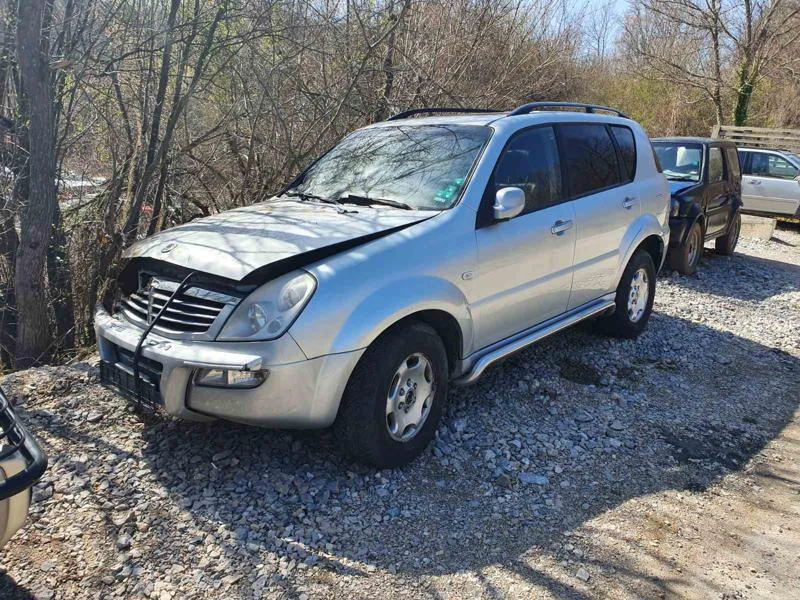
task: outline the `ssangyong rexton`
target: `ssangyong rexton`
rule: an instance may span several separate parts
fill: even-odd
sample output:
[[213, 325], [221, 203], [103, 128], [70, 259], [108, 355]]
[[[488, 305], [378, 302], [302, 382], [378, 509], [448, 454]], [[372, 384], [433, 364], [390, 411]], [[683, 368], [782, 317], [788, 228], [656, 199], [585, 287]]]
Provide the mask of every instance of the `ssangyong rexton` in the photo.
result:
[[194, 221], [137, 242], [127, 251], [116, 300], [96, 310], [102, 380], [141, 402], [160, 404], [168, 413], [187, 419], [219, 418], [268, 427], [334, 428], [344, 448], [356, 459], [381, 467], [400, 465], [415, 458], [434, 436], [449, 383], [473, 383], [490, 364], [558, 330], [593, 316], [609, 334], [634, 338], [646, 327], [654, 298], [656, 273], [663, 261], [669, 234], [667, 181], [658, 170], [650, 142], [640, 126], [617, 111], [591, 105], [532, 103], [507, 113], [445, 109], [416, 109], [354, 132], [302, 172], [283, 192], [269, 201]]

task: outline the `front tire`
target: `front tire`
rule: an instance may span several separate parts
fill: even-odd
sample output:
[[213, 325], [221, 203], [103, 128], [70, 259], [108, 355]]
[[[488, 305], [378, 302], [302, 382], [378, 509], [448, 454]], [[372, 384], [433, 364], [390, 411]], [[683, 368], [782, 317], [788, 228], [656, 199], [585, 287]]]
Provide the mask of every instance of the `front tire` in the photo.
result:
[[733, 255], [735, 249], [738, 242], [741, 226], [741, 216], [739, 212], [737, 212], [728, 229], [726, 235], [720, 237], [715, 240], [715, 249], [716, 253], [727, 256]]
[[670, 251], [669, 257], [669, 261], [671, 268], [685, 275], [690, 275], [695, 273], [703, 252], [704, 244], [702, 227], [699, 222], [695, 222], [691, 228], [684, 243]]
[[615, 299], [615, 308], [612, 314], [602, 317], [598, 321], [601, 330], [611, 336], [622, 338], [637, 338], [646, 327], [651, 314], [655, 293], [655, 283], [656, 275], [654, 263], [650, 254], [643, 249], [638, 249], [634, 254], [625, 269], [617, 288]]
[[342, 398], [342, 403], [334, 425], [335, 434], [346, 453], [355, 460], [380, 468], [392, 468], [407, 464], [419, 456], [434, 437], [447, 393], [448, 377], [448, 364], [445, 346], [435, 330], [423, 323], [415, 322], [388, 330], [369, 346], [351, 375]]

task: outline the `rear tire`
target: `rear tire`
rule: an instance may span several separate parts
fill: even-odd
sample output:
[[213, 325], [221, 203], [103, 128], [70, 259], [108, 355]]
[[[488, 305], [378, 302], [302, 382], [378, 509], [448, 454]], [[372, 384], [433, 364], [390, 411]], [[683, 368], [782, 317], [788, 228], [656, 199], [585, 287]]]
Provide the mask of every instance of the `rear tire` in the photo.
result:
[[671, 249], [668, 258], [671, 269], [685, 275], [690, 275], [695, 273], [703, 252], [704, 245], [703, 232], [699, 222], [695, 222], [691, 228], [684, 243], [676, 248]]
[[334, 433], [347, 454], [354, 460], [380, 468], [391, 468], [408, 464], [420, 455], [434, 437], [447, 393], [448, 379], [448, 365], [445, 346], [435, 330], [423, 323], [414, 322], [388, 330], [369, 346], [352, 373], [345, 390], [334, 427]]
[[726, 235], [720, 237], [715, 240], [715, 249], [716, 253], [727, 256], [729, 256], [733, 254], [737, 245], [741, 229], [741, 216], [738, 210], [728, 229]]
[[638, 337], [646, 327], [651, 314], [655, 293], [655, 283], [656, 275], [654, 263], [649, 253], [640, 248], [636, 251], [626, 267], [617, 288], [615, 300], [615, 309], [613, 313], [598, 319], [598, 327], [605, 333], [615, 337], [632, 339]]

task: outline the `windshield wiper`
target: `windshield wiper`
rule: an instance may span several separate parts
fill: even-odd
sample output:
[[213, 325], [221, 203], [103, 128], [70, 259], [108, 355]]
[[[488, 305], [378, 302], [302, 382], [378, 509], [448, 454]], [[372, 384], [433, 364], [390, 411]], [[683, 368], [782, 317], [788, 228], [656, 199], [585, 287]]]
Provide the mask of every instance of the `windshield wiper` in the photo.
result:
[[296, 197], [304, 201], [316, 200], [327, 203], [335, 204], [339, 203], [336, 200], [318, 195], [297, 191], [289, 191], [284, 194], [287, 196]]
[[413, 210], [413, 207], [405, 203], [398, 201], [388, 199], [376, 198], [351, 194], [344, 194], [338, 200], [338, 202], [363, 206], [378, 205], [383, 205], [406, 210]]
[[698, 180], [691, 176], [687, 176], [673, 177], [668, 176], [667, 178], [671, 181], [687, 181], [694, 182], [698, 181]]

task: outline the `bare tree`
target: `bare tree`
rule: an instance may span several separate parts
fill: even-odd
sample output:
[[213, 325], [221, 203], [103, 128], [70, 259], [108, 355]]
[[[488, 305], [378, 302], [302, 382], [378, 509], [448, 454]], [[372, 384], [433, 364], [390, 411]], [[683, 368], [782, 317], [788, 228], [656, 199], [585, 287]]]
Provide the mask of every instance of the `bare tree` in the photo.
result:
[[790, 0], [634, 0], [627, 18], [624, 38], [629, 57], [641, 75], [660, 78], [678, 85], [702, 90], [714, 105], [718, 125], [724, 121], [726, 97], [729, 93], [733, 96], [733, 122], [739, 125], [746, 123], [751, 99], [758, 82], [783, 63], [782, 54], [800, 37], [800, 4]]
[[22, 176], [27, 180], [27, 194], [20, 216], [20, 239], [16, 257], [15, 289], [18, 308], [18, 324], [16, 346], [17, 366], [21, 368], [37, 363], [46, 357], [52, 341], [45, 281], [45, 262], [56, 207], [55, 172], [55, 125], [48, 59], [49, 9], [46, 0], [26, 0], [19, 3], [17, 22], [17, 57], [20, 80], [20, 113], [26, 121], [18, 126], [26, 128], [21, 135], [28, 152], [28, 160]]

